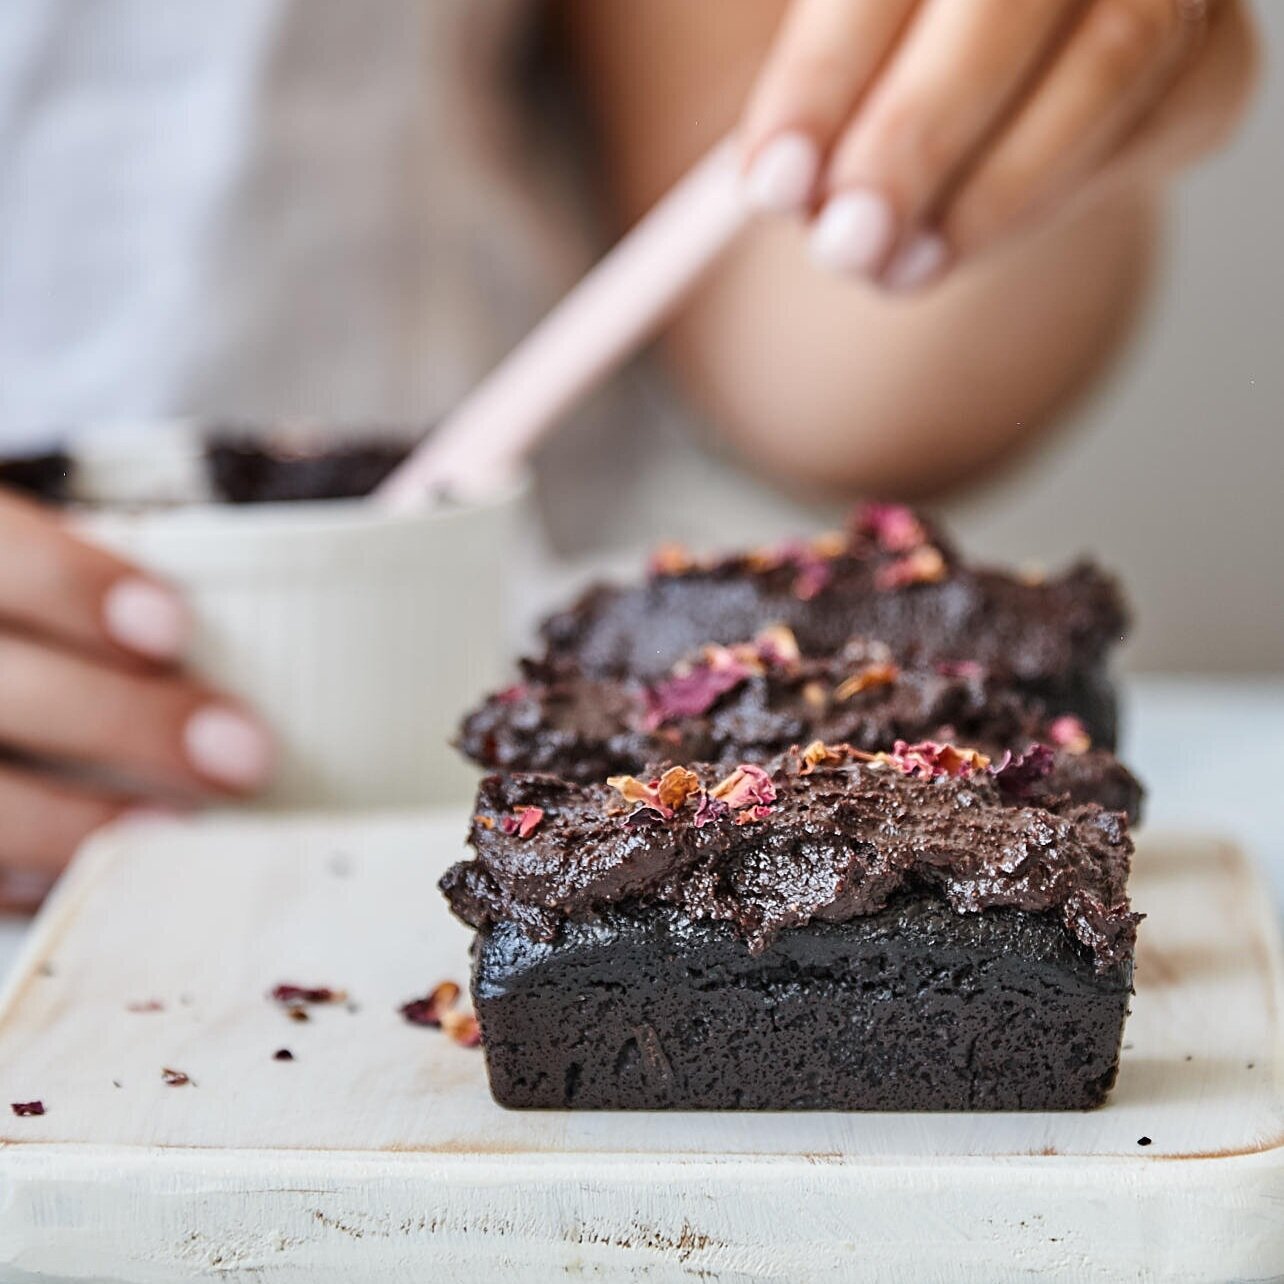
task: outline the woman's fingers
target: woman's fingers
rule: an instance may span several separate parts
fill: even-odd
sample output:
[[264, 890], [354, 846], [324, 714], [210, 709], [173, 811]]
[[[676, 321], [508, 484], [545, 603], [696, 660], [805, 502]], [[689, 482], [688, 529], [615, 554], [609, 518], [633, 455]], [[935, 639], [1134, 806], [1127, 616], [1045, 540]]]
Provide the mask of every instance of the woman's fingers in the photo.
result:
[[1204, 10], [1200, 5], [1169, 0], [1094, 0], [1072, 31], [1034, 93], [961, 184], [942, 216], [941, 227], [952, 252], [971, 255], [1061, 200], [1102, 168], [1154, 109], [1200, 43], [1204, 30]]
[[195, 683], [172, 674], [137, 672], [19, 637], [0, 635], [0, 744], [39, 758], [103, 768], [144, 788], [189, 794], [211, 788], [242, 793], [264, 784], [272, 766], [272, 746], [268, 735], [249, 715]]
[[1130, 173], [1157, 180], [1187, 165], [1224, 143], [1242, 116], [1252, 96], [1260, 68], [1260, 47], [1247, 7], [1237, 1], [1219, 3], [1211, 13], [1199, 57], [1192, 59], [1139, 130], [1109, 162], [1106, 175]]
[[129, 804], [106, 793], [75, 787], [12, 765], [0, 764], [0, 866], [4, 879], [24, 871], [41, 871], [54, 874], [63, 867], [87, 836], [129, 810]]
[[751, 96], [741, 134], [746, 157], [746, 191], [753, 205], [765, 211], [794, 212], [807, 208], [813, 200], [825, 159], [846, 122], [920, 0], [797, 0], [790, 9]]
[[1254, 59], [1251, 28], [1237, 0], [795, 0], [756, 87], [744, 120], [748, 195], [761, 208], [812, 212], [811, 246], [817, 260], [831, 268], [872, 278], [891, 288], [911, 288], [929, 281], [954, 259], [972, 254], [1131, 165], [1135, 177], [1178, 167], [1225, 135], [1247, 97]]
[[180, 599], [171, 589], [110, 554], [75, 538], [56, 515], [28, 501], [0, 492], [0, 619], [36, 633], [99, 652], [133, 655], [160, 662], [178, 659], [187, 641], [188, 618]]
[[1024, 88], [1078, 7], [1078, 0], [930, 0], [917, 14], [894, 56], [838, 142], [825, 177], [828, 194], [812, 232], [812, 250], [821, 264], [842, 271], [877, 277], [900, 248], [903, 264], [891, 266], [892, 276], [903, 273], [907, 259], [921, 273], [942, 258], [938, 243], [921, 240], [920, 226], [967, 163], [977, 153]]

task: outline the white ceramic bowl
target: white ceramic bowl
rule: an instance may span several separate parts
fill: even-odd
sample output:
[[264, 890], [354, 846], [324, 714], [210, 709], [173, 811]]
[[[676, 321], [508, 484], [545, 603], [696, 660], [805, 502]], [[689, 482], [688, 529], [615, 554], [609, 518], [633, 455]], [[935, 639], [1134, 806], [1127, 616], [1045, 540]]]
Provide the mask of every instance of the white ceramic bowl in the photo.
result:
[[270, 806], [357, 809], [459, 801], [470, 796], [478, 775], [448, 745], [461, 712], [502, 676], [508, 651], [507, 589], [526, 488], [518, 483], [487, 501], [393, 516], [364, 501], [335, 501], [235, 506], [207, 504], [133, 512], [106, 509], [83, 512], [75, 518], [83, 534], [178, 585], [194, 611], [196, 632], [191, 665], [209, 680], [247, 699], [278, 734], [283, 757], [275, 785], [263, 801]]

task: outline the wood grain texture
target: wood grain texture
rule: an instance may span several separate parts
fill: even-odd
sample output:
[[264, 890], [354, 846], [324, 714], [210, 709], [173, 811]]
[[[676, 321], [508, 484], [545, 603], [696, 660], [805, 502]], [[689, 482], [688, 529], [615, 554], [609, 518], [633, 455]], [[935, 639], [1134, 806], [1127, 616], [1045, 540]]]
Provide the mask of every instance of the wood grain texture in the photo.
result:
[[[482, 1056], [399, 1019], [396, 1006], [446, 977], [465, 979], [468, 933], [448, 916], [433, 883], [460, 851], [464, 819], [457, 815], [354, 820], [225, 818], [104, 837], [83, 855], [43, 914], [0, 1005], [0, 1096], [6, 1101], [44, 1100], [43, 1118], [0, 1117], [0, 1279], [346, 1281], [626, 1279], [986, 1281], [1077, 1277], [1179, 1280], [1274, 1279], [1284, 1274], [1284, 1086], [1280, 946], [1268, 899], [1235, 849], [1210, 840], [1149, 835], [1138, 855], [1133, 899], [1143, 911], [1136, 997], [1119, 1084], [1106, 1109], [1086, 1115], [761, 1115], [505, 1113], [488, 1099]], [[279, 981], [344, 987], [357, 1007], [316, 1007], [309, 1023], [293, 1023], [264, 994]], [[194, 1086], [166, 1086], [162, 1067], [187, 1071]], [[129, 1011], [156, 999], [161, 1011]]]

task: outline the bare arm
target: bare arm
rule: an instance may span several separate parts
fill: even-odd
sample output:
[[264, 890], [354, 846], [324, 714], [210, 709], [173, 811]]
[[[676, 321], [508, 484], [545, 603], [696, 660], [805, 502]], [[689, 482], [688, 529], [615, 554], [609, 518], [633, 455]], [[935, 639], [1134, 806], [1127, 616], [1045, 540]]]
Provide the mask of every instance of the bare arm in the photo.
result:
[[[669, 351], [688, 389], [752, 467], [802, 486], [918, 495], [944, 490], [1002, 462], [1054, 423], [1060, 411], [1099, 376], [1134, 324], [1152, 272], [1164, 168], [1141, 162], [1172, 142], [1168, 132], [1131, 166], [1118, 166], [1007, 235], [975, 235], [975, 250], [933, 288], [903, 294], [821, 270], [807, 253], [808, 228], [801, 220], [762, 220], [694, 299], [668, 333]], [[600, 130], [603, 175], [622, 223], [638, 216], [701, 150], [737, 122], [775, 38], [784, 5], [778, 0], [564, 0], [565, 31]], [[1246, 29], [1240, 28], [1186, 96], [1228, 97], [1227, 79], [1244, 76]], [[770, 111], [760, 82], [745, 130], [753, 132]]]

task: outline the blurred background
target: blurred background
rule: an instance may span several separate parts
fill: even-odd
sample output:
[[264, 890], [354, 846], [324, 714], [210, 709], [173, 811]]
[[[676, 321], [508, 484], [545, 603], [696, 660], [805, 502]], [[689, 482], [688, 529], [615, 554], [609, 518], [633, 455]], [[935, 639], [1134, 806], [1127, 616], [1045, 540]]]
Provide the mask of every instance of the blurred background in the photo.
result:
[[[259, 422], [299, 418], [383, 426], [431, 422], [451, 406], [600, 252], [612, 235], [584, 170], [584, 126], [541, 55], [544, 6], [532, 0], [385, 0], [368, 7], [337, 0], [232, 0], [213, 7], [116, 0], [71, 11], [39, 0], [10, 0], [0, 26], [0, 225], [13, 252], [0, 254], [0, 428], [10, 449], [38, 447], [68, 425], [176, 414]], [[1247, 125], [1226, 150], [1181, 183], [1167, 230], [1164, 263], [1143, 324], [1125, 356], [1055, 435], [1008, 473], [939, 505], [965, 545], [994, 560], [1056, 564], [1089, 552], [1123, 575], [1137, 610], [1127, 664], [1146, 671], [1284, 671], [1284, 595], [1281, 591], [1284, 337], [1284, 171], [1280, 164], [1284, 85], [1268, 74]], [[547, 547], [525, 584], [531, 610], [600, 570], [631, 571], [642, 548], [673, 538], [699, 546], [761, 542], [835, 519], [837, 506], [784, 498], [743, 472], [679, 396], [654, 356], [633, 363], [546, 452], [539, 468]], [[1268, 56], [1284, 47], [1284, 5], [1257, 5]]]
[[1147, 318], [1122, 364], [1032, 467], [952, 507], [962, 533], [981, 551], [1000, 559], [1022, 552], [1054, 562], [1090, 538], [1092, 548], [1123, 575], [1136, 609], [1135, 631], [1125, 659], [1134, 670], [1284, 671], [1284, 496], [1284, 248], [1279, 235], [1284, 223], [1284, 86], [1274, 67], [1284, 55], [1284, 4], [1255, 5], [1268, 69], [1246, 126], [1229, 147], [1186, 178], [1177, 190], [1163, 266]]

